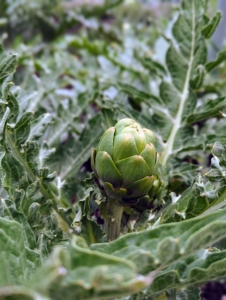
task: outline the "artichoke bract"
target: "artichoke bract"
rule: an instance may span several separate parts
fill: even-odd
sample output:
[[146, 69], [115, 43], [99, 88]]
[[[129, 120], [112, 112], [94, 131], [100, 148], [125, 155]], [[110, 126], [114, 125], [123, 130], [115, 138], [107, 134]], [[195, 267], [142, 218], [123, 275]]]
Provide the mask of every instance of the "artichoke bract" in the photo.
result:
[[97, 148], [93, 150], [91, 158], [91, 163], [95, 178], [100, 188], [105, 196], [123, 203], [132, 203], [138, 199], [148, 194], [156, 177], [157, 170], [155, 144], [155, 137], [152, 131], [142, 127], [132, 119], [126, 118], [119, 121], [115, 126], [108, 129], [103, 135]]

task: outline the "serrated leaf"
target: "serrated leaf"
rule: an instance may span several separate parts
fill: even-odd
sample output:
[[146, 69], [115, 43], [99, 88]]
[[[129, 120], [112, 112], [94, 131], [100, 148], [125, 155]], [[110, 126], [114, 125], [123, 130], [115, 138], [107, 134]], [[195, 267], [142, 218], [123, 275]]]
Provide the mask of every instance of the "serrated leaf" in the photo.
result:
[[[54, 186], [48, 182], [54, 179], [55, 173], [49, 174], [48, 168], [42, 166], [42, 162], [38, 160], [39, 158], [39, 147], [37, 143], [33, 141], [28, 141], [33, 113], [29, 112], [24, 112], [21, 116], [19, 105], [16, 96], [9, 90], [8, 99], [8, 107], [3, 107], [2, 113], [6, 112], [3, 116], [1, 150], [1, 181], [9, 196], [16, 204], [16, 209], [11, 210], [12, 214], [11, 217], [22, 221], [24, 231], [27, 234], [30, 229], [28, 223], [32, 224], [35, 228], [34, 232], [37, 245], [39, 244], [39, 237], [42, 241], [40, 251], [44, 257], [49, 251], [47, 245], [49, 243], [61, 234], [57, 221], [52, 219], [52, 208], [56, 211], [58, 215], [61, 215], [61, 224], [64, 224], [64, 230], [67, 231], [67, 224], [71, 223], [63, 211], [58, 209], [57, 203], [58, 199], [56, 194], [53, 193], [54, 188], [49, 188], [49, 185]], [[35, 199], [30, 198], [28, 200], [25, 195], [27, 189], [31, 184], [35, 184], [38, 180], [39, 183]], [[34, 218], [36, 222], [32, 222], [31, 214], [29, 215], [32, 205], [39, 205], [34, 201], [41, 201], [42, 205], [35, 211], [40, 218]], [[44, 217], [46, 213], [45, 209], [48, 205], [48, 218]], [[45, 243], [40, 235], [40, 230], [43, 230], [42, 234], [44, 235]], [[31, 243], [31, 240], [27, 240], [25, 236], [26, 243]], [[52, 222], [46, 224], [44, 219]], [[33, 240], [32, 248], [36, 247]], [[25, 200], [28, 203], [24, 206]], [[39, 196], [41, 191], [42, 198]], [[28, 219], [24, 220], [25, 215]], [[31, 230], [30, 234], [32, 238]]]
[[11, 82], [12, 78], [12, 76], [9, 76], [4, 79], [6, 80], [3, 80], [1, 90], [1, 103], [6, 104], [7, 104], [8, 95], [11, 87], [12, 87], [13, 83]]
[[[15, 221], [4, 218], [0, 218], [0, 229], [1, 241], [0, 258], [1, 262], [0, 279], [0, 285], [2, 286], [7, 285], [24, 284], [28, 279], [31, 272], [30, 268], [33, 268], [32, 273], [40, 262], [38, 258], [38, 254], [30, 251], [26, 250], [24, 243], [24, 239], [21, 227], [19, 223]], [[32, 265], [28, 262], [31, 258]]]
[[157, 214], [156, 219], [161, 215], [160, 223], [164, 223], [181, 221], [184, 219], [188, 219], [201, 214], [206, 214], [215, 211], [220, 208], [225, 207], [226, 179], [225, 160], [226, 162], [226, 149], [224, 144], [217, 142], [213, 144], [212, 152], [214, 156], [211, 161], [211, 169], [205, 174], [206, 180], [202, 179], [199, 175], [194, 183], [194, 184], [177, 197], [173, 196], [172, 203], [167, 205]]
[[[91, 248], [95, 250], [120, 257], [126, 258], [134, 262], [137, 266], [140, 273], [148, 273], [158, 266], [165, 267], [164, 262], [158, 260], [166, 246], [164, 244], [164, 248], [158, 247], [162, 243], [167, 243], [171, 248], [173, 244], [177, 249], [177, 255], [171, 260], [179, 259], [184, 256], [187, 256], [202, 248], [209, 246], [209, 241], [214, 242], [214, 240], [219, 240], [225, 236], [223, 225], [226, 222], [225, 215], [226, 208], [222, 210], [202, 217], [197, 217], [183, 222], [159, 225], [157, 228], [151, 229], [137, 233], [132, 233], [122, 237], [117, 240], [107, 244], [105, 243], [92, 245]], [[138, 258], [142, 257], [143, 264]]]
[[183, 151], [184, 145], [186, 145], [187, 142], [190, 142], [193, 137], [194, 133], [194, 129], [190, 126], [188, 126], [184, 125], [186, 126], [181, 126], [181, 127], [177, 132], [177, 133], [175, 137], [175, 143], [174, 141], [173, 151]]
[[15, 204], [11, 201], [7, 199], [1, 199], [0, 202], [1, 202], [0, 207], [1, 205], [1, 212], [0, 216], [3, 218], [7, 218], [11, 220], [14, 220], [21, 224], [22, 231], [23, 235], [23, 239], [26, 246], [27, 247], [31, 249], [34, 249], [36, 245], [35, 240], [34, 234], [31, 229], [28, 223], [24, 214], [16, 209]]
[[167, 73], [165, 69], [164, 65], [163, 65], [157, 61], [148, 56], [144, 57], [138, 53], [136, 53], [136, 57], [137, 55], [140, 62], [141, 62], [143, 66], [149, 70], [151, 75], [154, 73], [157, 75], [165, 75]]
[[[178, 133], [179, 129], [184, 126], [184, 121], [187, 116], [193, 112], [196, 106], [197, 98], [191, 88], [193, 84], [192, 79], [196, 74], [198, 66], [203, 65], [206, 60], [206, 56], [207, 52], [205, 43], [200, 31], [202, 27], [202, 5], [201, 1], [183, 1], [181, 12], [173, 26], [172, 32], [174, 39], [170, 43], [166, 56], [166, 62], [169, 72], [168, 76], [163, 81], [160, 86], [160, 92], [161, 98], [164, 98], [166, 103], [168, 103], [167, 113], [168, 121], [168, 127], [166, 132], [166, 126], [161, 127], [160, 131], [167, 143], [160, 159], [162, 164], [165, 165], [170, 155], [174, 152], [178, 151], [178, 147], [183, 149], [183, 143], [179, 143], [180, 139]], [[167, 86], [167, 94], [165, 91]]]
[[153, 101], [159, 104], [160, 102], [160, 100], [155, 96], [139, 90], [133, 86], [130, 85], [122, 82], [118, 82], [116, 86], [121, 90], [125, 92], [133, 98], [135, 99], [142, 100], [146, 103], [151, 106], [151, 101]]
[[51, 114], [47, 113], [45, 113], [40, 116], [32, 122], [30, 132], [28, 138], [28, 140], [31, 140], [36, 139], [42, 136], [44, 132], [44, 131], [49, 123], [51, 122], [52, 118]]
[[206, 38], [207, 38], [207, 39], [211, 37], [216, 29], [222, 17], [222, 13], [219, 11], [218, 11], [213, 18], [209, 21], [207, 25], [205, 25], [201, 31], [202, 35]]
[[200, 289], [192, 285], [189, 286], [181, 289], [182, 290], [177, 291], [176, 296], [178, 300], [198, 300], [202, 299], [200, 297]]
[[[199, 299], [199, 289], [194, 287], [206, 280], [210, 280], [216, 278], [219, 274], [217, 270], [217, 264], [220, 260], [224, 265], [224, 253], [212, 253], [212, 251], [205, 250], [201, 250], [195, 255], [189, 256], [187, 259], [179, 261], [174, 264], [165, 270], [160, 272], [155, 278], [153, 283], [146, 292], [147, 295], [153, 295], [158, 291], [177, 287], [177, 292], [176, 289], [172, 291], [176, 297], [176, 299], [180, 299], [181, 296], [183, 299], [187, 299], [188, 295], [195, 297], [194, 299]], [[170, 296], [170, 291], [165, 292]], [[187, 288], [182, 287], [184, 286], [189, 284]], [[197, 285], [190, 285], [195, 282]], [[179, 286], [183, 288], [179, 290]]]
[[[219, 18], [219, 13], [211, 20], [203, 14], [205, 2], [200, 0], [183, 1], [181, 9], [173, 26], [171, 40], [167, 35], [168, 49], [164, 65], [157, 62], [162, 53], [151, 54], [150, 46], [153, 26], [146, 26], [147, 17], [140, 17], [137, 6], [129, 5], [125, 7], [128, 18], [121, 32], [121, 10], [124, 17], [124, 6], [115, 12], [107, 10], [107, 18], [113, 16], [117, 22], [112, 22], [83, 17], [98, 14], [105, 17], [106, 9], [122, 1], [114, 0], [97, 7], [91, 6], [81, 10], [80, 15], [72, 9], [63, 11], [67, 18], [67, 22], [62, 21], [59, 13], [57, 23], [52, 16], [60, 9], [57, 4], [49, 14], [47, 3], [44, 10], [40, 9], [42, 4], [33, 5], [20, 3], [9, 4], [9, 24], [13, 30], [12, 19], [32, 31], [32, 21], [23, 23], [28, 11], [34, 20], [38, 14], [40, 22], [47, 30], [40, 30], [45, 38], [54, 27], [54, 43], [41, 43], [34, 47], [32, 39], [29, 47], [19, 43], [19, 73], [16, 81], [32, 90], [37, 89], [37, 95], [33, 98], [26, 93], [23, 100], [10, 87], [10, 74], [2, 79], [2, 93], [0, 109], [2, 136], [0, 151], [1, 164], [0, 175], [2, 182], [1, 193], [7, 196], [8, 215], [4, 206], [0, 206], [0, 216], [11, 218], [21, 223], [24, 243], [34, 246], [28, 237], [28, 223], [35, 236], [36, 249], [41, 255], [44, 266], [37, 273], [32, 284], [40, 293], [29, 289], [10, 287], [5, 297], [17, 299], [77, 299], [124, 297], [128, 299], [160, 299], [162, 292], [170, 298], [197, 299], [197, 288], [188, 286], [193, 282], [200, 284], [204, 281], [223, 276], [225, 253], [212, 254], [210, 249], [196, 252], [201, 247], [208, 247], [216, 240], [224, 236], [225, 220], [209, 211], [224, 207], [226, 191], [225, 172], [225, 147], [222, 143], [214, 146], [211, 169], [203, 180], [198, 179], [181, 195], [171, 193], [173, 203], [162, 204], [169, 199], [168, 193], [153, 202], [159, 211], [158, 220], [150, 218], [150, 211], [143, 214], [133, 229], [140, 230], [147, 226], [154, 226], [132, 236], [125, 234], [125, 245], [118, 240], [113, 253], [107, 254], [91, 250], [79, 238], [68, 247], [68, 240], [72, 235], [53, 208], [69, 217], [69, 229], [72, 221], [81, 222], [82, 234], [89, 244], [101, 240], [101, 227], [92, 220], [91, 211], [87, 204], [81, 205], [83, 216], [76, 216], [70, 200], [78, 199], [75, 185], [82, 180], [89, 167], [84, 162], [89, 159], [91, 148], [95, 146], [105, 127], [121, 117], [131, 117], [155, 132], [157, 140], [157, 151], [162, 152], [162, 164], [169, 163], [165, 183], [172, 187], [175, 176], [181, 179], [181, 193], [194, 179], [195, 173], [203, 166], [206, 173], [208, 162], [210, 143], [226, 138], [223, 118], [214, 123], [199, 122], [219, 115], [215, 111], [220, 108], [204, 104], [206, 93], [212, 91], [220, 95], [223, 90], [223, 84], [214, 88], [202, 87], [206, 72], [222, 61], [222, 57], [214, 62], [206, 63], [206, 49], [203, 37], [209, 38], [215, 28]], [[38, 255], [30, 249], [26, 249], [28, 265], [27, 277], [32, 277]], [[109, 92], [102, 88], [103, 80], [112, 76], [112, 85], [117, 87], [118, 93], [114, 98], [108, 99]], [[41, 119], [34, 119], [15, 129], [27, 107]], [[82, 24], [82, 30], [76, 28], [76, 37], [62, 37], [61, 32], [77, 23]], [[96, 96], [89, 98], [86, 93], [86, 87], [94, 86], [94, 80], [98, 89], [97, 95], [104, 95], [103, 99]], [[204, 223], [193, 217], [209, 212], [215, 217]], [[100, 54], [113, 63], [99, 70]], [[63, 245], [47, 261], [43, 262], [55, 244]], [[139, 27], [131, 17], [131, 12], [135, 8], [139, 20]], [[158, 272], [154, 283], [149, 276], [150, 269]], [[186, 124], [188, 118], [196, 118], [194, 128]], [[46, 121], [43, 111], [51, 113], [53, 122]], [[152, 56], [148, 60], [137, 59], [136, 51], [140, 52], [142, 57]], [[5, 60], [4, 50], [0, 48], [0, 62]], [[49, 156], [54, 151], [44, 143], [56, 146], [56, 154]], [[105, 118], [105, 111], [112, 111], [112, 118]], [[54, 169], [60, 174], [53, 183]], [[85, 182], [77, 188], [82, 194]], [[98, 110], [103, 118], [93, 117]], [[158, 225], [162, 222], [178, 222], [173, 224]], [[0, 299], [6, 292], [0, 288]], [[74, 187], [72, 193], [68, 188], [68, 183]], [[194, 220], [194, 224], [186, 223], [186, 219]], [[11, 114], [5, 114], [7, 104]], [[77, 91], [82, 91], [82, 96], [77, 97]], [[191, 162], [198, 165], [186, 164], [181, 161]], [[96, 245], [105, 249], [107, 244]], [[148, 275], [141, 278], [139, 272]], [[204, 119], [200, 119], [200, 114], [204, 114]], [[43, 133], [48, 122], [48, 129]], [[20, 16], [24, 8], [25, 14]], [[43, 146], [38, 145], [44, 140]], [[178, 291], [182, 286], [184, 291]]]
[[[199, 283], [223, 276], [224, 272], [224, 267], [218, 267], [225, 262], [225, 251], [221, 252], [210, 249], [196, 251], [200, 248], [208, 246], [210, 241], [214, 240], [213, 234], [219, 237], [223, 232], [223, 226], [221, 231], [217, 224], [218, 216], [206, 215], [205, 225], [197, 224], [204, 221], [203, 217], [192, 219], [194, 228], [188, 220], [177, 224], [168, 224], [168, 226], [161, 225], [156, 228], [134, 234], [130, 234], [108, 244], [92, 245], [91, 248], [111, 255], [115, 255], [133, 261], [137, 266], [139, 272], [149, 272], [154, 268], [162, 269], [155, 277], [153, 283], [145, 292], [145, 296], [158, 294], [161, 291], [178, 287], [193, 283]], [[168, 244], [170, 250], [170, 244], [174, 242], [180, 252], [170, 251], [164, 254], [164, 249], [167, 249], [167, 246], [156, 246], [162, 243]], [[167, 259], [158, 260], [160, 252]], [[177, 236], [169, 232], [174, 227]], [[174, 258], [168, 255], [172, 253], [179, 253]], [[225, 208], [220, 218], [225, 219]], [[169, 264], [168, 258], [176, 261]], [[180, 260], [185, 256], [185, 260]], [[182, 224], [184, 224], [183, 230], [182, 228]], [[164, 237], [160, 237], [163, 233]], [[168, 265], [166, 269], [164, 267]]]
[[[62, 248], [57, 248], [49, 259], [37, 273], [34, 277], [28, 284], [30, 287], [43, 294], [50, 294], [52, 299], [53, 298], [57, 300], [64, 299], [71, 299], [71, 297], [76, 297], [76, 299], [91, 299], [95, 297], [108, 299], [109, 298], [125, 295], [129, 293], [134, 293], [147, 285], [149, 279], [141, 276], [137, 275], [135, 266], [133, 263], [123, 259], [90, 250], [83, 239], [78, 237], [74, 237], [65, 252]], [[47, 274], [46, 275], [43, 281], [43, 274]]]
[[[200, 296], [200, 292], [199, 289], [194, 286], [190, 285], [183, 288], [178, 290], [179, 289], [173, 288], [175, 289], [168, 290], [165, 292], [166, 296], [165, 300], [166, 299], [169, 300], [179, 299], [177, 300], [190, 300], [188, 299], [195, 300], [201, 300]], [[156, 299], [158, 299], [157, 296]]]
[[221, 112], [225, 110], [226, 106], [226, 102], [225, 97], [221, 97], [213, 100], [209, 100], [209, 101], [198, 108], [197, 112], [196, 112], [192, 114], [187, 117], [187, 123], [189, 124], [200, 121], [216, 116], [221, 115]]
[[219, 158], [219, 161], [225, 165], [226, 159], [226, 145], [220, 142], [216, 142], [216, 144], [215, 142], [212, 148], [212, 152], [214, 156]]
[[12, 126], [17, 122], [17, 120], [19, 112], [19, 105], [17, 100], [15, 96], [11, 93], [8, 96], [8, 102], [7, 107], [9, 107], [10, 111], [10, 115], [8, 119], [8, 123], [9, 121]]
[[2, 150], [1, 163], [2, 174], [1, 178], [6, 189], [7, 188], [11, 188], [20, 187], [20, 183], [21, 184], [23, 185], [23, 181], [25, 181], [26, 183], [27, 178], [23, 169], [20, 163], [15, 157], [11, 155], [10, 151], [6, 150], [2, 147], [1, 146]]
[[30, 127], [31, 121], [33, 117], [33, 114], [29, 112], [25, 112], [15, 126], [12, 131], [9, 128], [9, 134], [11, 135], [11, 139], [13, 139], [19, 146], [27, 141], [27, 139], [30, 133]]
[[[93, 212], [95, 212], [95, 208], [97, 209], [90, 199], [90, 197], [87, 197], [86, 201], [84, 202], [82, 223], [81, 230], [81, 234], [80, 234], [86, 241], [89, 245], [94, 243], [101, 242], [104, 240], [104, 233], [102, 227], [101, 229], [101, 225], [97, 224], [96, 220], [92, 217]], [[94, 209], [92, 209], [92, 206], [94, 206]]]
[[67, 101], [65, 105], [60, 104], [57, 109], [57, 117], [52, 118], [51, 126], [49, 126], [47, 131], [45, 135], [46, 135], [46, 140], [49, 146], [53, 146], [60, 143], [58, 142], [63, 142], [67, 139], [70, 132], [74, 132], [77, 134], [81, 134], [83, 127], [78, 119], [82, 114], [87, 107], [97, 96], [96, 90], [91, 93], [86, 92], [79, 94], [76, 105], [71, 101], [72, 100]]
[[100, 137], [103, 133], [103, 130], [100, 125], [101, 123], [101, 115], [98, 114], [90, 121], [89, 128], [85, 129], [81, 135], [80, 140], [76, 141], [71, 139], [65, 144], [60, 145], [54, 154], [54, 159], [51, 155], [47, 161], [48, 165], [52, 167], [53, 170], [57, 170], [63, 180], [77, 173], [79, 169], [82, 165], [90, 156], [91, 151], [96, 145]]
[[13, 73], [14, 73], [15, 68], [17, 60], [16, 55], [14, 54], [8, 54], [5, 52], [4, 52], [3, 48], [1, 48], [0, 59], [0, 82], [7, 77]]
[[218, 53], [216, 60], [208, 62], [205, 65], [206, 71], [209, 72], [219, 65], [220, 64], [225, 60], [226, 60], [226, 51], [222, 51]]

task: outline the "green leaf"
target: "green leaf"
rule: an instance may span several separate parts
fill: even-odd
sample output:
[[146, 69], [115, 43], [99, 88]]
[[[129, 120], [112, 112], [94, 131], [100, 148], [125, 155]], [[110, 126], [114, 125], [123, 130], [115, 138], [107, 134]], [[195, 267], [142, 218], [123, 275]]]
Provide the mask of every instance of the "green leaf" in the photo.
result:
[[14, 286], [9, 287], [4, 287], [0, 288], [0, 299], [3, 300], [22, 300], [20, 299], [27, 300], [52, 300], [48, 297], [46, 297], [35, 292], [27, 288], [24, 287]]
[[[45, 237], [48, 237], [44, 247], [40, 246], [40, 252], [43, 253], [43, 248], [46, 248], [44, 253], [48, 253], [47, 245], [51, 244], [48, 240], [54, 240], [59, 235], [59, 229], [56, 222], [50, 217], [46, 217], [46, 205], [49, 208], [48, 215], [52, 216], [52, 207], [61, 217], [61, 223], [65, 222], [63, 230], [67, 231], [65, 224], [71, 224], [64, 212], [58, 209], [58, 195], [54, 194], [53, 190], [50, 186], [49, 182], [54, 180], [55, 174], [49, 174], [48, 168], [43, 167], [38, 143], [34, 141], [28, 141], [31, 132], [33, 113], [29, 112], [21, 113], [19, 105], [16, 96], [9, 90], [7, 91], [8, 103], [2, 103], [1, 108], [2, 117], [1, 132], [2, 136], [1, 143], [1, 153], [0, 157], [1, 161], [1, 181], [3, 186], [7, 192], [10, 199], [5, 202], [8, 205], [2, 206], [4, 217], [9, 217], [18, 221], [22, 224], [23, 231], [26, 244], [32, 249], [38, 246], [37, 242], [41, 236], [39, 231], [43, 230]], [[31, 216], [35, 205], [37, 216], [34, 218], [37, 223], [33, 224]], [[33, 190], [37, 194], [33, 197], [27, 197], [32, 189], [33, 184]], [[45, 222], [50, 219], [52, 223]], [[42, 204], [39, 210], [36, 208]], [[30, 228], [34, 226], [33, 232]], [[36, 218], [39, 214], [40, 218]], [[15, 203], [15, 208], [13, 202]]]
[[209, 21], [207, 25], [205, 25], [201, 31], [202, 35], [206, 38], [207, 38], [207, 39], [211, 37], [216, 29], [222, 17], [222, 13], [219, 11], [218, 11], [213, 18]]
[[[205, 214], [215, 211], [223, 207], [226, 205], [225, 201], [226, 187], [225, 171], [226, 151], [226, 145], [219, 142], [215, 142], [212, 148], [213, 157], [211, 160], [211, 168], [205, 175], [209, 181], [209, 185], [209, 186], [213, 185], [209, 192], [209, 195], [211, 195], [212, 200], [208, 208], [205, 212]], [[208, 183], [208, 182], [207, 182], [206, 187]]]
[[78, 141], [70, 139], [65, 145], [61, 145], [54, 154], [54, 159], [52, 156], [48, 158], [47, 162], [49, 166], [51, 166], [53, 170], [57, 170], [59, 173], [62, 179], [67, 178], [76, 174], [83, 163], [89, 159], [91, 152], [92, 148], [96, 146], [100, 138], [103, 133], [103, 129], [101, 127], [101, 115], [99, 114], [91, 120], [90, 119], [89, 127], [84, 130], [80, 138]]
[[226, 102], [225, 97], [221, 97], [213, 100], [210, 100], [204, 104], [200, 106], [197, 110], [197, 112], [192, 114], [187, 117], [187, 123], [189, 124], [207, 119], [208, 119], [215, 116], [221, 115], [221, 112], [225, 110], [226, 106]]
[[199, 65], [196, 70], [195, 74], [193, 76], [190, 81], [190, 84], [191, 88], [196, 90], [200, 88], [202, 86], [203, 82], [204, 79], [206, 74], [206, 70], [204, 66], [200, 65]]
[[[165, 223], [176, 222], [195, 217], [196, 216], [209, 213], [215, 211], [220, 208], [225, 207], [225, 200], [226, 186], [225, 173], [226, 149], [225, 145], [219, 142], [215, 142], [212, 148], [212, 152], [214, 156], [211, 161], [211, 169], [205, 174], [205, 178], [198, 176], [193, 184], [179, 196], [177, 196], [173, 193], [171, 193], [172, 203], [167, 202], [169, 203], [156, 215], [156, 219], [161, 216], [159, 223]], [[181, 175], [178, 173], [174, 173], [174, 175]]]
[[[0, 208], [0, 232], [2, 243], [0, 281], [4, 285], [0, 289], [0, 299], [48, 300], [53, 299], [133, 299], [200, 299], [198, 288], [203, 282], [225, 276], [225, 244], [221, 239], [225, 237], [226, 153], [225, 147], [226, 129], [224, 118], [225, 102], [224, 97], [224, 69], [220, 66], [220, 77], [214, 80], [213, 73], [205, 75], [225, 59], [223, 50], [215, 61], [206, 63], [206, 47], [204, 38], [210, 38], [220, 19], [220, 12], [210, 19], [204, 14], [207, 1], [198, 0], [182, 1], [181, 8], [173, 22], [169, 24], [165, 37], [166, 52], [163, 45], [156, 51], [159, 40], [154, 39], [165, 25], [160, 21], [149, 26], [148, 9], [143, 3], [128, 3], [110, 11], [122, 0], [105, 0], [101, 6], [73, 7], [58, 0], [35, 3], [9, 0], [1, 12], [7, 16], [10, 33], [6, 46], [16, 49], [19, 57], [16, 81], [20, 83], [21, 93], [17, 87], [12, 87], [12, 77], [15, 67], [15, 57], [0, 48], [0, 162], [1, 193]], [[166, 169], [161, 167], [162, 175], [158, 175], [166, 189], [150, 203], [145, 202], [126, 210], [123, 216], [122, 237], [111, 243], [101, 243], [104, 239], [102, 222], [96, 202], [103, 200], [94, 186], [82, 197], [89, 182], [83, 179], [91, 172], [89, 159], [92, 148], [96, 146], [102, 132], [123, 117], [133, 118], [156, 133], [156, 148]], [[24, 45], [21, 38], [14, 40], [17, 33], [30, 41]], [[215, 241], [219, 241], [222, 251], [212, 248]], [[213, 155], [210, 171], [208, 167], [211, 146]], [[17, 224], [17, 229], [10, 225], [6, 231], [5, 222]], [[195, 177], [202, 167], [206, 175]], [[76, 30], [76, 37], [64, 34]], [[11, 242], [4, 242], [4, 238], [8, 238]], [[135, 232], [127, 235], [126, 230]], [[74, 233], [84, 238], [86, 242], [78, 237]]]
[[[90, 247], [92, 249], [112, 255], [116, 255], [118, 257], [126, 258], [132, 261], [136, 264], [140, 274], [146, 274], [158, 267], [164, 268], [169, 262], [182, 257], [190, 255], [201, 248], [208, 247], [210, 239], [213, 244], [215, 240], [219, 240], [225, 236], [223, 225], [226, 222], [225, 215], [226, 208], [222, 210], [202, 217], [198, 217], [178, 223], [164, 224], [157, 227], [158, 228], [151, 229], [137, 233], [128, 234], [110, 243], [95, 244]], [[158, 257], [164, 257], [165, 249], [171, 249], [173, 248], [178, 250], [172, 253], [172, 258], [168, 252], [165, 263], [158, 259]]]
[[[188, 299], [195, 300], [201, 300], [200, 296], [200, 292], [199, 289], [192, 285], [191, 285], [184, 287], [178, 290], [176, 288], [169, 290], [168, 290], [163, 294], [166, 294], [166, 298], [165, 299], [169, 300], [173, 300], [177, 299], [182, 300], [190, 300]], [[158, 299], [157, 296], [156, 298]]]
[[97, 210], [97, 205], [94, 204], [92, 200], [92, 196], [93, 188], [91, 187], [84, 192], [84, 196], [76, 204], [74, 208], [75, 213], [75, 217], [72, 224], [72, 228], [73, 226], [79, 235], [85, 239], [88, 245], [98, 242], [102, 242], [105, 238], [104, 233], [101, 227], [102, 226], [98, 224], [93, 216], [94, 216]]
[[15, 54], [9, 54], [5, 52], [2, 46], [0, 46], [0, 83], [7, 77], [13, 73], [14, 73], [15, 68], [17, 59]]
[[144, 67], [148, 69], [151, 75], [154, 73], [154, 74], [159, 75], [165, 75], [167, 73], [165, 69], [164, 65], [163, 65], [156, 60], [152, 59], [153, 58], [148, 56], [144, 57], [142, 55], [138, 53], [136, 53], [136, 55]]
[[91, 41], [84, 37], [79, 37], [77, 36], [69, 39], [71, 40], [68, 42], [68, 46], [71, 47], [73, 47], [77, 49], [79, 48], [86, 49], [91, 53], [94, 55], [100, 55], [104, 53], [106, 53], [107, 49], [106, 50], [107, 46], [105, 42], [100, 40], [101, 41], [96, 40], [95, 42], [91, 42]]
[[226, 60], [226, 51], [222, 51], [218, 53], [216, 60], [208, 62], [205, 65], [206, 71], [209, 72], [211, 71], [224, 61]]
[[10, 138], [17, 142], [18, 144], [19, 145], [24, 144], [27, 140], [28, 137], [30, 133], [30, 127], [31, 121], [33, 117], [33, 114], [29, 112], [25, 112], [27, 113], [24, 113], [11, 132], [9, 133], [11, 136]]
[[141, 100], [145, 102], [146, 103], [151, 106], [151, 101], [153, 101], [158, 104], [161, 103], [159, 99], [155, 96], [147, 93], [143, 91], [138, 90], [137, 88], [128, 84], [122, 82], [118, 82], [116, 85], [120, 90], [125, 92], [130, 96], [135, 99]]
[[29, 135], [28, 140], [33, 140], [38, 138], [42, 136], [46, 128], [50, 123], [52, 119], [52, 118], [51, 114], [47, 113], [43, 114], [37, 118], [33, 119], [32, 122]]
[[0, 280], [0, 286], [8, 285], [23, 284], [28, 280], [30, 276], [34, 271], [40, 263], [38, 254], [30, 250], [25, 248], [24, 239], [24, 235], [21, 226], [18, 222], [4, 218], [0, 218], [0, 237], [1, 241], [0, 258], [1, 263]]
[[196, 287], [192, 285], [188, 285], [190, 286], [185, 287], [178, 291], [177, 290], [176, 296], [178, 300], [198, 300], [202, 299], [200, 297], [200, 290]]
[[[151, 281], [151, 277], [144, 277], [137, 274], [135, 265], [131, 262], [124, 259], [108, 255], [98, 252], [90, 250], [83, 239], [75, 236], [66, 250], [58, 247], [54, 251], [51, 257], [46, 262], [41, 269], [37, 271], [33, 278], [28, 284], [29, 287], [43, 294], [48, 295], [57, 300], [63, 299], [67, 300], [76, 297], [76, 299], [91, 299], [95, 297], [99, 299], [103, 298], [106, 299], [126, 295], [129, 293], [135, 293], [147, 285]], [[43, 273], [46, 276], [43, 278]]]
[[[186, 259], [182, 261], [177, 262], [165, 270], [161, 272], [156, 276], [152, 285], [148, 289], [147, 294], [154, 295], [157, 291], [166, 289], [168, 288], [177, 287], [177, 289], [182, 288], [177, 294], [176, 299], [180, 297], [184, 297], [186, 298], [189, 294], [194, 296], [194, 299], [198, 299], [199, 291], [195, 286], [199, 285], [208, 280], [213, 280], [218, 277], [224, 276], [222, 269], [224, 269], [225, 259], [225, 252], [212, 249], [209, 250], [201, 250], [195, 255], [190, 256]], [[187, 289], [182, 287], [188, 284], [194, 284], [194, 285]], [[222, 268], [220, 267], [220, 263], [222, 264]], [[164, 283], [164, 279], [166, 280]]]
[[[207, 52], [205, 43], [200, 31], [203, 25], [202, 12], [203, 14], [202, 2], [193, 0], [188, 2], [183, 1], [181, 11], [176, 21], [173, 26], [172, 32], [174, 39], [170, 43], [169, 47], [166, 54], [166, 63], [169, 71], [167, 80], [163, 80], [160, 86], [160, 94], [161, 96], [167, 104], [167, 116], [168, 120], [166, 123], [168, 127], [158, 126], [161, 134], [167, 142], [160, 159], [161, 163], [165, 165], [169, 157], [172, 153], [176, 153], [177, 147], [175, 143], [180, 140], [178, 132], [184, 125], [184, 121], [187, 116], [193, 112], [196, 106], [197, 99], [196, 95], [191, 88], [194, 85], [191, 80], [196, 76], [198, 66], [203, 65], [206, 60], [206, 56]], [[179, 149], [184, 146], [179, 143]]]
[[88, 17], [99, 15], [101, 15], [107, 11], [108, 10], [117, 6], [123, 2], [123, 0], [105, 0], [102, 5], [94, 5], [94, 7], [90, 8], [89, 5], [84, 5], [83, 9], [82, 10], [83, 14]]
[[7, 199], [1, 199], [0, 202], [1, 212], [0, 216], [3, 218], [8, 218], [6, 219], [14, 220], [21, 224], [22, 231], [23, 235], [23, 239], [26, 246], [27, 247], [31, 249], [33, 249], [37, 246], [36, 245], [34, 234], [29, 225], [24, 214], [16, 209], [15, 204], [11, 201]]

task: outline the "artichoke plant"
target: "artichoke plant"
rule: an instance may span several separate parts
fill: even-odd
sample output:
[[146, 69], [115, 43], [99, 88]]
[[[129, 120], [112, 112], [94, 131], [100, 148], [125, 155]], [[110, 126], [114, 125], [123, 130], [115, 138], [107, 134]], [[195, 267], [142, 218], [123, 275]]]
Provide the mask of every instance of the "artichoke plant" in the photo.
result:
[[[126, 118], [119, 121], [115, 126], [108, 129], [103, 135], [97, 148], [93, 150], [91, 158], [92, 169], [93, 169], [95, 179], [104, 195], [108, 198], [107, 214], [111, 216], [113, 221], [120, 223], [120, 216], [117, 218], [119, 214], [120, 206], [128, 206], [132, 203], [136, 203], [142, 197], [148, 194], [151, 190], [153, 182], [156, 180], [157, 166], [157, 155], [155, 149], [155, 137], [152, 131], [142, 127], [132, 119]], [[111, 226], [108, 221], [105, 220], [106, 226]]]

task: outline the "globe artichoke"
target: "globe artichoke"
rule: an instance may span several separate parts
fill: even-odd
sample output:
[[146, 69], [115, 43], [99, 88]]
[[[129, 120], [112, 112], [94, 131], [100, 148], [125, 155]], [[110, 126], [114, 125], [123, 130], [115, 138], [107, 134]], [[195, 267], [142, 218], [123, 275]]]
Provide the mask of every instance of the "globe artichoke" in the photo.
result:
[[123, 205], [136, 202], [139, 198], [148, 194], [156, 177], [155, 177], [157, 170], [155, 145], [155, 137], [152, 131], [142, 127], [132, 119], [126, 118], [119, 121], [115, 126], [108, 129], [103, 135], [97, 148], [93, 150], [91, 158], [92, 169], [93, 169], [95, 178], [102, 192], [105, 196], [118, 202], [118, 204], [123, 203]]

